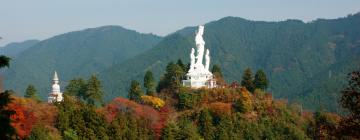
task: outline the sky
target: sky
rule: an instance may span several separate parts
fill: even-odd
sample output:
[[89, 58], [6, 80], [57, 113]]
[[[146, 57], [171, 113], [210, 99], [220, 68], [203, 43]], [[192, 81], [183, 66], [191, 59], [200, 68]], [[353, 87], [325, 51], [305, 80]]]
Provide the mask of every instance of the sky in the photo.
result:
[[360, 12], [360, 0], [0, 0], [0, 38], [0, 47], [11, 42], [18, 42], [30, 39], [36, 39], [43, 40], [62, 33], [107, 25], [117, 25], [143, 33], [152, 33], [163, 36], [185, 27], [190, 26], [196, 26], [228, 16], [240, 17], [251, 20], [272, 21], [282, 21], [288, 19], [299, 19], [307, 22], [321, 18], [332, 19]]

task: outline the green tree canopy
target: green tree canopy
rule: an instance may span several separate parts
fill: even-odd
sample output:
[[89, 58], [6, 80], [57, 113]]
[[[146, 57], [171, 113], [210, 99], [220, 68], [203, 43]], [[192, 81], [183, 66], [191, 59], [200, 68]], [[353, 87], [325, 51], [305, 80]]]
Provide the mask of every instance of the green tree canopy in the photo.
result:
[[178, 59], [176, 64], [181, 67], [184, 72], [188, 71], [187, 70], [187, 65], [184, 64], [181, 59]]
[[164, 140], [177, 140], [179, 137], [180, 129], [176, 122], [172, 121], [168, 122], [165, 126], [162, 131], [162, 134], [161, 139]]
[[8, 90], [7, 91], [0, 93], [0, 130], [0, 137], [6, 139], [13, 139], [13, 136], [15, 136], [16, 132], [12, 125], [11, 124], [11, 120], [10, 116], [16, 113], [14, 110], [9, 109], [6, 107], [13, 99], [10, 97], [13, 92]]
[[156, 91], [155, 92], [156, 85], [155, 78], [154, 80], [153, 73], [149, 70], [147, 71], [146, 72], [144, 78], [144, 86], [146, 89], [146, 94], [149, 95], [153, 96], [154, 95]]
[[222, 70], [221, 69], [219, 65], [215, 64], [215, 66], [214, 64], [211, 70], [211, 72], [215, 75], [219, 76], [219, 78], [223, 78]]
[[255, 87], [256, 88], [260, 89], [265, 90], [268, 88], [268, 80], [264, 71], [262, 70], [258, 70], [255, 75], [254, 83]]
[[253, 92], [255, 90], [254, 79], [252, 72], [250, 68], [247, 68], [244, 72], [242, 77], [241, 84], [244, 87], [251, 92]]
[[177, 93], [182, 84], [182, 79], [185, 74], [185, 73], [181, 67], [177, 64], [175, 64], [172, 62], [171, 62], [167, 65], [166, 70], [166, 74], [165, 72], [164, 76], [159, 83], [158, 87], [158, 91], [160, 91], [163, 89], [169, 89], [173, 92]]
[[199, 125], [200, 133], [203, 137], [206, 140], [211, 140], [215, 138], [215, 133], [216, 129], [213, 124], [213, 119], [211, 115], [209, 110], [207, 109], [205, 109], [201, 111], [199, 119]]
[[85, 95], [84, 98], [87, 102], [88, 104], [92, 105], [96, 105], [96, 103], [103, 103], [102, 96], [103, 96], [103, 92], [101, 83], [96, 76], [97, 75], [92, 75], [88, 80], [87, 82]]
[[342, 95], [340, 99], [340, 102], [343, 108], [347, 109], [349, 111], [349, 115], [342, 120], [340, 124], [341, 124], [341, 130], [340, 135], [347, 136], [355, 138], [360, 138], [360, 70], [359, 70], [348, 74], [349, 81], [347, 87], [343, 90], [341, 91]]
[[24, 97], [34, 99], [32, 100], [40, 101], [40, 99], [37, 93], [37, 92], [36, 88], [32, 85], [30, 85], [32, 84], [28, 85], [27, 89], [26, 89]]
[[137, 102], [141, 102], [141, 96], [143, 95], [143, 91], [142, 90], [139, 82], [135, 80], [134, 80], [132, 81], [131, 82], [131, 83], [128, 96], [129, 96], [129, 99], [134, 101]]
[[87, 89], [86, 85], [86, 81], [83, 79], [81, 78], [78, 78], [70, 80], [68, 85], [65, 88], [64, 94], [73, 96], [77, 96], [77, 97], [85, 99], [83, 98], [85, 98], [85, 94]]

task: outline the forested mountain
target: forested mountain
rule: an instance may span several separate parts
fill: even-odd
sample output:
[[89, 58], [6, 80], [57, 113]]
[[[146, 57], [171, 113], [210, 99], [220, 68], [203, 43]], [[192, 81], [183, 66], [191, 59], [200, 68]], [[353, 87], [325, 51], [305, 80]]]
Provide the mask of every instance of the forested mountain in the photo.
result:
[[13, 89], [21, 95], [22, 95], [27, 85], [32, 84], [39, 90], [41, 96], [45, 98], [50, 89], [51, 80], [54, 72], [56, 70], [60, 76], [61, 84], [64, 86], [68, 80], [77, 77], [86, 77], [94, 73], [97, 73], [113, 65], [113, 64], [122, 62], [127, 59], [143, 52], [149, 49], [160, 41], [162, 37], [150, 34], [143, 34], [117, 26], [103, 26], [105, 27], [92, 28], [84, 30], [67, 33], [44, 40], [36, 44], [36, 45], [25, 51], [13, 61], [11, 63], [11, 67], [6, 70], [4, 84], [7, 89]]
[[[223, 70], [224, 77], [228, 82], [239, 81], [244, 70], [248, 67], [254, 71], [262, 68], [267, 74], [271, 84], [269, 90], [275, 98], [283, 98], [299, 102], [307, 108], [316, 109], [321, 106], [332, 111], [337, 111], [337, 96], [343, 85], [346, 73], [358, 68], [360, 63], [360, 14], [356, 14], [343, 18], [329, 20], [321, 19], [307, 23], [297, 20], [289, 20], [278, 22], [251, 21], [235, 17], [228, 17], [206, 24], [205, 29], [204, 38], [206, 43], [205, 47], [210, 49], [210, 54], [212, 58], [211, 65], [219, 64]], [[195, 46], [194, 39], [195, 27], [189, 27], [178, 31], [165, 37], [161, 42], [151, 49], [131, 59], [115, 65], [99, 74], [103, 82], [107, 100], [117, 96], [126, 96], [130, 81], [133, 79], [141, 80], [146, 70], [150, 70], [154, 72], [155, 77], [160, 77], [167, 63], [181, 59], [185, 62], [189, 62], [189, 55], [191, 48]]]
[[[235, 17], [227, 17], [206, 24], [204, 36], [206, 43], [205, 47], [210, 49], [211, 65], [219, 64], [223, 71], [226, 82], [239, 81], [244, 70], [248, 67], [255, 71], [262, 68], [268, 76], [271, 84], [268, 90], [276, 98], [284, 98], [294, 102], [299, 102], [307, 108], [316, 109], [321, 106], [332, 111], [337, 111], [337, 95], [343, 86], [345, 74], [359, 67], [360, 55], [360, 13], [342, 18], [329, 20], [321, 19], [307, 23], [297, 20], [289, 20], [277, 22], [252, 21]], [[118, 96], [126, 97], [130, 81], [134, 79], [141, 80], [147, 70], [151, 70], [158, 79], [161, 75], [168, 62], [182, 59], [184, 63], [189, 63], [189, 55], [191, 48], [195, 46], [194, 39], [196, 27], [188, 27], [171, 34], [163, 38], [147, 34], [142, 34], [119, 27], [113, 26], [105, 26], [61, 35], [42, 41], [26, 51], [14, 61], [5, 75], [5, 88], [14, 89], [22, 94], [27, 84], [33, 84], [39, 90], [42, 97], [46, 96], [49, 89], [50, 80], [54, 70], [58, 70], [63, 86], [71, 79], [78, 77], [86, 77], [93, 73], [98, 73], [104, 87], [106, 101]]]
[[31, 47], [40, 41], [38, 40], [25, 40], [27, 41], [19, 42], [10, 43], [2, 47], [0, 47], [0, 53], [1, 55], [5, 55], [10, 57], [13, 58], [15, 57], [20, 53]]

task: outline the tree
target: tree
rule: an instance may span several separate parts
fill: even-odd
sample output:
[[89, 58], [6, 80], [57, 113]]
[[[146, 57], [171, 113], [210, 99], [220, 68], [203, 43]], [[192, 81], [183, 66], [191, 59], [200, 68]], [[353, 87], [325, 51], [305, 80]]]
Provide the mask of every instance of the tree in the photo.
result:
[[255, 75], [254, 84], [256, 89], [257, 88], [262, 90], [266, 90], [268, 86], [268, 80], [264, 71], [262, 70], [258, 70]]
[[347, 136], [355, 138], [360, 138], [360, 72], [359, 70], [348, 74], [349, 81], [347, 87], [343, 90], [341, 91], [342, 95], [340, 101], [341, 104], [343, 108], [347, 109], [349, 111], [349, 115], [342, 120], [341, 120], [340, 124], [341, 126], [340, 135], [345, 136]]
[[146, 89], [146, 94], [152, 96], [153, 96], [156, 91], [155, 90], [156, 86], [155, 88], [156, 84], [155, 79], [154, 80], [153, 74], [152, 72], [148, 70], [147, 72], [146, 70], [146, 73], [144, 77], [144, 86]]
[[6, 139], [12, 139], [15, 135], [16, 134], [15, 130], [11, 124], [11, 120], [10, 116], [16, 113], [14, 110], [10, 109], [7, 108], [7, 105], [12, 102], [13, 99], [10, 97], [12, 93], [12, 91], [7, 90], [7, 91], [0, 93], [0, 130], [0, 137]]
[[12, 58], [6, 57], [8, 56], [1, 55], [0, 58], [0, 68], [9, 67], [9, 63], [11, 59]]
[[183, 119], [185, 120], [180, 121], [180, 130], [183, 130], [181, 131], [180, 131], [179, 138], [182, 140], [197, 140], [201, 139], [201, 136], [200, 136], [196, 127], [192, 122], [187, 119]]
[[167, 65], [166, 70], [166, 72], [164, 76], [159, 83], [158, 87], [158, 91], [162, 91], [161, 90], [166, 88], [175, 93], [177, 93], [179, 90], [182, 84], [182, 79], [185, 74], [185, 73], [182, 68], [178, 65], [171, 62]]
[[141, 88], [140, 83], [135, 80], [134, 79], [131, 83], [128, 96], [129, 96], [129, 99], [139, 103], [141, 102], [141, 97], [143, 94], [143, 92]]
[[219, 76], [219, 78], [223, 78], [222, 70], [221, 69], [219, 65], [215, 64], [212, 68], [211, 72], [215, 75]]
[[215, 138], [215, 133], [216, 129], [213, 124], [213, 119], [208, 109], [204, 109], [203, 111], [202, 109], [199, 119], [199, 123], [200, 133], [203, 137], [206, 140], [211, 140]]
[[161, 138], [163, 140], [177, 140], [179, 136], [180, 130], [180, 129], [177, 124], [176, 122], [171, 121], [169, 122], [168, 122], [164, 128], [163, 127]]
[[246, 89], [242, 90], [240, 98], [235, 104], [236, 110], [238, 110], [240, 112], [245, 113], [249, 112], [253, 110], [253, 106], [252, 97], [250, 93], [246, 90], [244, 90]]
[[217, 83], [217, 85], [218, 85], [222, 86], [226, 84], [225, 79], [224, 81], [222, 71], [219, 65], [215, 64], [212, 68], [212, 70], [211, 70]]
[[255, 90], [254, 81], [254, 80], [251, 69], [249, 68], [247, 68], [244, 72], [242, 78], [241, 85], [251, 92], [253, 92]]
[[39, 97], [38, 97], [36, 88], [32, 85], [28, 85], [28, 86], [25, 93], [24, 97], [29, 98], [30, 98], [36, 101], [40, 101]]
[[177, 65], [181, 67], [184, 72], [188, 71], [187, 70], [187, 66], [183, 63], [181, 59], [178, 59], [177, 61]]
[[76, 96], [80, 98], [80, 99], [83, 98], [83, 99], [85, 98], [86, 88], [86, 81], [84, 79], [80, 78], [78, 78], [70, 80], [69, 84], [66, 87], [64, 93], [65, 95]]
[[87, 82], [86, 87], [85, 97], [84, 99], [86, 100], [88, 104], [92, 105], [96, 105], [96, 103], [103, 103], [102, 96], [103, 94], [101, 82], [97, 79], [96, 75], [92, 75]]

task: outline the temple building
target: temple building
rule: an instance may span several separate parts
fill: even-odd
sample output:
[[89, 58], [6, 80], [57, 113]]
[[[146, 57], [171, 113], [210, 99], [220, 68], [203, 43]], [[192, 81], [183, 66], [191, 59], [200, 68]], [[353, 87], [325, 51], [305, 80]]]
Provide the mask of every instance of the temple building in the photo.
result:
[[56, 71], [55, 71], [53, 79], [52, 90], [49, 94], [48, 101], [48, 103], [60, 102], [63, 101], [63, 96], [62, 94], [64, 93], [61, 93], [60, 88], [58, 76]]
[[187, 74], [186, 75], [186, 79], [182, 81], [183, 85], [188, 87], [195, 88], [199, 88], [203, 87], [212, 88], [216, 87], [216, 82], [214, 78], [212, 73], [209, 71], [210, 61], [210, 53], [208, 49], [206, 49], [205, 58], [205, 66], [203, 63], [205, 47], [205, 42], [202, 36], [203, 36], [204, 30], [204, 26], [199, 26], [195, 37], [196, 49], [196, 57], [195, 54], [195, 49], [193, 48], [191, 49], [190, 58], [190, 68]]

